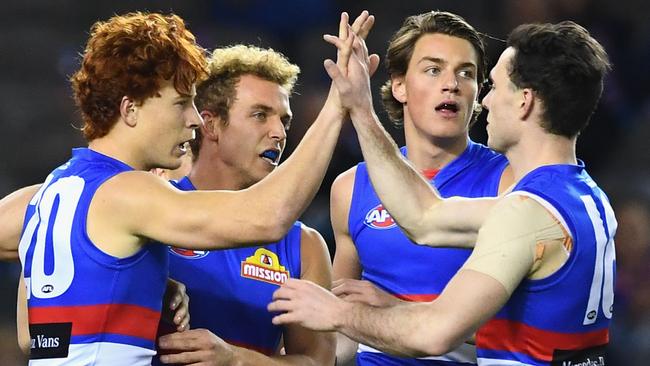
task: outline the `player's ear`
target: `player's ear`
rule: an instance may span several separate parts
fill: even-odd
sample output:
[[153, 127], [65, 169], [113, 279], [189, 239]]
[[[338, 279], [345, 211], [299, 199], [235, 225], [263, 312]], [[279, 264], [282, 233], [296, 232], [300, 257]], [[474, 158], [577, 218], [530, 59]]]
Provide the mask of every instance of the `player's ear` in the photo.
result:
[[524, 120], [528, 118], [532, 112], [537, 102], [535, 91], [529, 88], [523, 88], [521, 91], [521, 96], [519, 104], [519, 109], [520, 119]]
[[221, 118], [212, 112], [207, 110], [205, 110], [200, 112], [200, 116], [202, 117], [202, 123], [200, 127], [199, 127], [203, 136], [213, 141], [218, 142], [219, 138], [220, 128], [221, 123]]
[[393, 97], [401, 103], [404, 104], [407, 102], [405, 86], [405, 80], [404, 76], [396, 76], [391, 78], [391, 89]]
[[135, 127], [137, 123], [137, 106], [134, 100], [127, 96], [123, 96], [119, 106], [120, 114], [121, 119], [130, 127]]

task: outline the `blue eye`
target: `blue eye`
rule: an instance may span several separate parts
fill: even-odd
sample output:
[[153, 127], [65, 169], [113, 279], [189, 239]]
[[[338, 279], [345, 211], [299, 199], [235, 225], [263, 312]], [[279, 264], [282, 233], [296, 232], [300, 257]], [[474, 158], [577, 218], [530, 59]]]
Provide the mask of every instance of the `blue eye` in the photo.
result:
[[430, 67], [425, 70], [426, 73], [433, 75], [438, 75], [440, 72], [440, 68], [436, 67]]
[[474, 72], [471, 70], [463, 70], [459, 72], [459, 75], [464, 78], [471, 79], [475, 78], [474, 77]]

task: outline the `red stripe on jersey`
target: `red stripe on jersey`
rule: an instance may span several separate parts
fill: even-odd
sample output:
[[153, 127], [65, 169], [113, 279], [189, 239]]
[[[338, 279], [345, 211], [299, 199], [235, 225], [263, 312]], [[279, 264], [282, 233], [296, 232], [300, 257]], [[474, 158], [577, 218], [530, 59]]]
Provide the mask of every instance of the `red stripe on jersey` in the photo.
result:
[[72, 336], [107, 333], [125, 335], [154, 341], [160, 318], [160, 312], [141, 306], [126, 304], [102, 304], [98, 305], [62, 306], [40, 307], [29, 307], [29, 324], [50, 323], [63, 323], [72, 322]]
[[554, 350], [579, 350], [601, 345], [608, 343], [609, 335], [607, 328], [590, 332], [576, 333], [563, 333], [544, 330], [518, 322], [501, 319], [494, 319], [489, 321], [478, 330], [476, 338], [478, 348], [523, 353], [543, 361], [552, 361]]
[[395, 294], [394, 296], [406, 301], [417, 302], [430, 302], [436, 299], [439, 295], [437, 294]]

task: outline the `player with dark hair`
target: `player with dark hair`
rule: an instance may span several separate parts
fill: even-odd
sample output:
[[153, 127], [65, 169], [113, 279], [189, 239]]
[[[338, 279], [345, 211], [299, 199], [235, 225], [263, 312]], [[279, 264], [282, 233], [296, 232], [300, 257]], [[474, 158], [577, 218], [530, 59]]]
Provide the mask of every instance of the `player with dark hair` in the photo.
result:
[[[486, 75], [486, 65], [484, 44], [478, 32], [460, 16], [448, 12], [434, 11], [408, 17], [390, 41], [385, 62], [391, 79], [381, 89], [384, 106], [395, 126], [404, 126], [406, 145], [399, 150], [443, 196], [495, 197], [512, 183], [512, 176], [505, 157], [469, 139], [468, 131], [477, 114], [477, 97]], [[397, 226], [375, 192], [364, 162], [338, 176], [331, 190], [331, 218], [336, 238], [337, 248], [334, 263], [335, 286], [332, 291], [348, 300], [368, 301], [375, 306], [383, 306], [401, 299], [411, 301], [430, 301], [436, 298], [470, 255], [470, 249], [428, 248], [413, 245]], [[343, 336], [338, 339], [338, 360], [349, 360], [355, 353], [357, 365], [376, 364], [443, 365], [472, 364], [477, 361], [474, 345], [464, 344], [447, 355], [418, 360], [397, 358], [362, 344], [358, 348]], [[385, 296], [382, 289], [395, 297]]]
[[[587, 124], [603, 91], [603, 79], [610, 67], [607, 55], [601, 45], [582, 27], [572, 22], [520, 25], [509, 35], [508, 46], [491, 72], [492, 88], [482, 103], [488, 110], [488, 145], [508, 157], [517, 182], [511, 193], [500, 199], [441, 199], [437, 193], [402, 156], [381, 126], [373, 111], [365, 60], [365, 47], [358, 47], [344, 73], [332, 65], [328, 69], [350, 113], [359, 137], [371, 179], [382, 201], [402, 228], [418, 243], [433, 245], [465, 245], [476, 242], [473, 253], [436, 300], [428, 303], [407, 303], [385, 308], [378, 308], [342, 300], [306, 281], [290, 280], [276, 293], [268, 310], [283, 312], [273, 319], [276, 324], [297, 323], [317, 330], [337, 330], [366, 344], [400, 355], [439, 355], [453, 349], [475, 331], [479, 365], [507, 365], [606, 364], [605, 353], [612, 310], [615, 271], [614, 236], [617, 224], [607, 197], [586, 172], [584, 164], [576, 158], [575, 143], [580, 132]], [[340, 40], [330, 36], [329, 41], [344, 49], [348, 46]]]

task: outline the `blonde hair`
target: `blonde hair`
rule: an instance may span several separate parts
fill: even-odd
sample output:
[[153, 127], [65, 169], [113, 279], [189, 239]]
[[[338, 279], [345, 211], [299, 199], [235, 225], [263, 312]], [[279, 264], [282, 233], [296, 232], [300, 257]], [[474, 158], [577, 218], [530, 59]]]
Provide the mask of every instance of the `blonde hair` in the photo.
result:
[[[199, 111], [207, 110], [213, 113], [227, 124], [230, 109], [236, 97], [236, 86], [242, 75], [253, 75], [265, 80], [276, 83], [291, 93], [296, 82], [300, 70], [298, 66], [289, 62], [284, 55], [272, 49], [264, 49], [250, 45], [234, 45], [214, 50], [208, 62], [209, 76], [197, 86], [197, 95], [194, 101]], [[198, 129], [197, 136], [190, 144], [195, 158], [198, 156], [202, 138]]]

